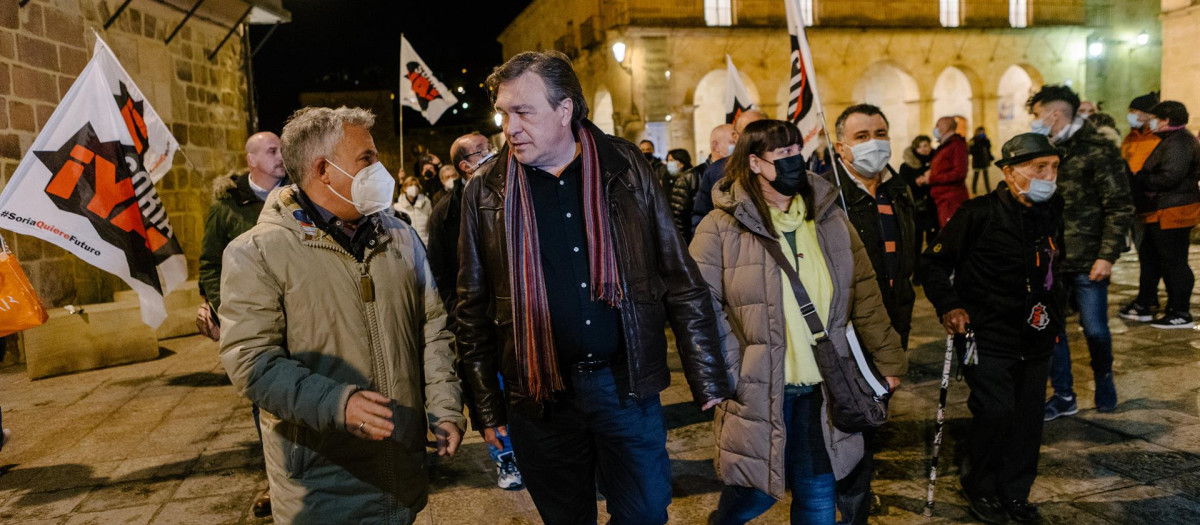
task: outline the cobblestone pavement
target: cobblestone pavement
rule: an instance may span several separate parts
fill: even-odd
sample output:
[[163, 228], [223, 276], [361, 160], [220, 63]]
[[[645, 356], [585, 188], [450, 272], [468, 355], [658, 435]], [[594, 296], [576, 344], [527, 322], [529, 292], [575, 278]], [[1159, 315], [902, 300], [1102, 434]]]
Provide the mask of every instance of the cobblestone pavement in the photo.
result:
[[[197, 337], [163, 341], [162, 357], [155, 361], [30, 382], [21, 366], [0, 370], [0, 403], [15, 439], [0, 453], [0, 522], [8, 524], [185, 524], [266, 523], [249, 515], [250, 501], [266, 483], [248, 402], [235, 396], [215, 357], [217, 345]], [[1041, 473], [1031, 495], [1051, 524], [1155, 523], [1200, 524], [1200, 334], [1190, 330], [1162, 331], [1112, 320], [1120, 406], [1113, 414], [1098, 414], [1093, 408], [1091, 374], [1079, 331], [1073, 326], [1074, 368], [1081, 413], [1046, 424], [1041, 459]], [[872, 523], [887, 524], [970, 522], [956, 487], [967, 415], [965, 383], [952, 383], [935, 518], [921, 517], [944, 343], [943, 334], [926, 300], [918, 298], [908, 377], [892, 403], [894, 420], [879, 433], [883, 444], [874, 485], [885, 507]], [[429, 506], [418, 517], [421, 524], [508, 524], [539, 522], [528, 493], [497, 490], [484, 443], [472, 432], [455, 459], [431, 459], [433, 483]], [[677, 361], [673, 386], [662, 394], [675, 480], [672, 523], [702, 523], [715, 506], [721, 486], [714, 478], [710, 418], [691, 405]], [[1125, 258], [1117, 265], [1110, 300], [1112, 311], [1135, 292], [1137, 261]], [[754, 523], [787, 523], [787, 505], [781, 503]], [[1200, 268], [1200, 251], [1192, 250], [1193, 267]]]

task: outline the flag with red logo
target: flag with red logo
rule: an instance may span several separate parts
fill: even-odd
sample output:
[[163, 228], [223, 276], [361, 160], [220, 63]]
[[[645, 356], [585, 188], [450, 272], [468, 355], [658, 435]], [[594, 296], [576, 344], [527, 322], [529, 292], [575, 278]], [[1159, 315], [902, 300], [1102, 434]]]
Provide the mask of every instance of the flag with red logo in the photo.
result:
[[178, 142], [103, 41], [97, 38], [93, 56], [44, 126], [0, 194], [0, 228], [35, 237], [57, 245], [90, 264], [118, 276], [138, 293], [144, 323], [157, 328], [167, 316], [163, 297], [187, 279], [186, 260], [154, 185], [171, 167]]
[[751, 101], [747, 90], [738, 71], [734, 65], [729, 55], [726, 55], [727, 65], [727, 82], [724, 100], [726, 112], [726, 124], [733, 124], [737, 118], [741, 113], [754, 107], [754, 105]]
[[442, 114], [457, 103], [457, 99], [444, 84], [437, 79], [413, 49], [410, 43], [402, 35], [401, 44], [400, 95], [402, 104], [420, 112], [431, 124], [435, 124]]
[[789, 95], [787, 109], [787, 119], [796, 124], [802, 133], [804, 143], [802, 154], [808, 159], [819, 145], [815, 138], [824, 131], [823, 112], [815, 83], [816, 77], [813, 66], [813, 58], [806, 35], [800, 0], [785, 0], [786, 14], [791, 45]]

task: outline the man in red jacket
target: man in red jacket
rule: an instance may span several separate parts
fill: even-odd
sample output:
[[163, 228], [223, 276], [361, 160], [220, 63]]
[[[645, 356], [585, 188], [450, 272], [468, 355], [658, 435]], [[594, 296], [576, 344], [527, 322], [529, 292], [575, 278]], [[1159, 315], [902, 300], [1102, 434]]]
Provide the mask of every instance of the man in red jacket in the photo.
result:
[[930, 193], [936, 205], [940, 224], [943, 228], [958, 209], [969, 197], [965, 182], [968, 169], [968, 147], [964, 138], [957, 133], [957, 124], [954, 117], [941, 117], [937, 122], [933, 134], [940, 144], [935, 153], [929, 172], [916, 180], [918, 184], [926, 184], [930, 186]]

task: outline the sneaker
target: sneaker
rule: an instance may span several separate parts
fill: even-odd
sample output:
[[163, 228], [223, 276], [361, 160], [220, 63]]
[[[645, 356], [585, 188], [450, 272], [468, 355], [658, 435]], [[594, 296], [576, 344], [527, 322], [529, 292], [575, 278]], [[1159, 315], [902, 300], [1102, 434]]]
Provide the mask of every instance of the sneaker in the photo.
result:
[[1007, 522], [1008, 516], [1005, 508], [1001, 503], [998, 498], [990, 497], [980, 497], [976, 498], [972, 497], [963, 489], [960, 494], [967, 501], [970, 514], [975, 518], [984, 523], [993, 524], [1003, 524]]
[[1056, 393], [1047, 401], [1044, 410], [1044, 421], [1051, 421], [1060, 417], [1074, 415], [1078, 413], [1076, 398], [1073, 394], [1068, 396], [1061, 395]]
[[11, 431], [8, 429], [3, 429], [0, 433], [0, 449], [3, 449], [4, 445], [5, 445], [9, 442], [11, 435]]
[[497, 484], [501, 489], [508, 490], [519, 490], [523, 488], [523, 481], [517, 467], [513, 454], [509, 452], [500, 455], [497, 465], [498, 477]]
[[1130, 302], [1120, 308], [1119, 315], [1123, 319], [1142, 322], [1147, 322], [1151, 321], [1158, 310], [1157, 306], [1153, 307], [1149, 307], [1141, 305], [1135, 302]]
[[1036, 506], [1030, 503], [1026, 500], [1010, 499], [1005, 499], [1002, 504], [1010, 517], [1016, 522], [1024, 524], [1041, 523], [1041, 516]]
[[1163, 316], [1151, 322], [1150, 326], [1160, 329], [1188, 329], [1193, 328], [1195, 324], [1190, 313], [1182, 312], [1177, 312], [1167, 311]]
[[1102, 413], [1106, 413], [1114, 411], [1117, 405], [1117, 395], [1112, 372], [1108, 372], [1102, 376], [1095, 378], [1096, 385], [1095, 400], [1095, 405], [1098, 412]]

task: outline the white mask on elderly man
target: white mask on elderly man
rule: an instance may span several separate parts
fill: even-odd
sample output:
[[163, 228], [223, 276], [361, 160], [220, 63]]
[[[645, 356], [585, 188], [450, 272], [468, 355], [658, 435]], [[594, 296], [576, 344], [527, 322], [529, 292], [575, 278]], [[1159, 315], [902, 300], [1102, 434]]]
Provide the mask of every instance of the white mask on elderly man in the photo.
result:
[[395, 186], [395, 180], [381, 162], [376, 162], [364, 168], [353, 176], [332, 161], [326, 159], [328, 163], [346, 176], [353, 180], [351, 188], [351, 198], [349, 199], [339, 193], [330, 186], [331, 192], [348, 203], [352, 204], [361, 215], [370, 215], [388, 209], [391, 204], [391, 199]]

